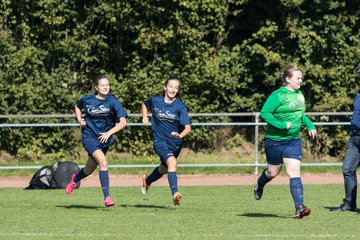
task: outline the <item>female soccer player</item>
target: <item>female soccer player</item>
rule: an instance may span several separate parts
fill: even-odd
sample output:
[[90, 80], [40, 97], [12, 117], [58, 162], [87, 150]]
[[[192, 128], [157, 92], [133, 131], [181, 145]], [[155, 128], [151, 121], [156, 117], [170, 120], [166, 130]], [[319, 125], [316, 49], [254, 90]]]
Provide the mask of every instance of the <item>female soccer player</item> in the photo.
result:
[[281, 77], [284, 85], [273, 92], [268, 98], [263, 106], [260, 114], [261, 118], [267, 122], [266, 132], [264, 142], [265, 151], [267, 160], [267, 167], [258, 179], [257, 184], [254, 190], [254, 196], [256, 200], [260, 200], [262, 196], [265, 184], [277, 176], [281, 169], [283, 164], [285, 165], [287, 174], [290, 178], [290, 189], [295, 205], [295, 218], [299, 219], [310, 214], [311, 210], [304, 206], [303, 191], [303, 186], [301, 181], [300, 172], [302, 153], [302, 148], [300, 136], [300, 127], [305, 124], [313, 140], [317, 132], [315, 127], [311, 121], [305, 116], [305, 104], [304, 97], [301, 91], [299, 90], [303, 79], [302, 71], [295, 65], [290, 65], [284, 71]]
[[168, 179], [172, 194], [174, 205], [179, 205], [182, 196], [178, 191], [177, 177], [176, 173], [177, 167], [177, 158], [181, 150], [183, 139], [191, 130], [191, 122], [189, 118], [187, 108], [184, 102], [179, 99], [180, 89], [180, 80], [176, 78], [170, 78], [165, 81], [163, 92], [163, 96], [155, 96], [143, 102], [141, 109], [143, 123], [148, 124], [148, 107], [152, 114], [153, 144], [155, 152], [159, 155], [161, 163], [153, 171], [149, 176], [143, 174], [143, 185], [141, 189], [142, 194], [146, 194], [151, 184], [167, 173]]
[[[114, 96], [109, 94], [110, 90], [110, 86], [109, 79], [104, 76], [100, 76], [94, 81], [96, 93], [85, 96], [79, 100], [75, 106], [75, 112], [76, 118], [81, 127], [82, 135], [82, 144], [88, 153], [89, 157], [84, 168], [82, 168], [78, 174], [73, 174], [71, 179], [66, 188], [66, 194], [70, 194], [76, 186], [77, 182], [91, 174], [92, 174], [99, 164], [99, 177], [104, 196], [104, 203], [106, 207], [114, 206], [115, 203], [110, 196], [109, 191], [109, 186], [108, 165], [106, 157], [106, 153], [109, 149], [110, 145], [114, 143], [114, 134], [118, 132], [126, 126], [126, 120], [127, 114], [119, 100]], [[82, 115], [82, 110], [86, 113], [83, 119]], [[115, 122], [119, 122], [117, 126]]]

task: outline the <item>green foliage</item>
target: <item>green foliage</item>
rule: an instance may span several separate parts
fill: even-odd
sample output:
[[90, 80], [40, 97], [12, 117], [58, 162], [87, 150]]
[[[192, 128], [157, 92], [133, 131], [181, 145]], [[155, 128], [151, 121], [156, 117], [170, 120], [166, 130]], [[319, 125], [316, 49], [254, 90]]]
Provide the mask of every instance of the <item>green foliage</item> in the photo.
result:
[[[1, 114], [27, 114], [72, 113], [75, 102], [83, 95], [93, 91], [91, 81], [98, 73], [107, 74], [111, 79], [112, 93], [118, 97], [129, 113], [139, 113], [141, 101], [161, 92], [163, 83], [169, 75], [176, 75], [182, 80], [183, 98], [191, 112], [254, 112], [259, 111], [267, 96], [280, 85], [279, 77], [284, 66], [293, 61], [305, 67], [305, 77], [303, 89], [309, 111], [351, 111], [354, 92], [358, 84], [354, 69], [360, 62], [359, 10], [357, 1], [314, 0], [280, 1], [231, 0], [111, 1], [61, 1], [57, 0], [17, 1], [3, 0], [0, 5], [0, 89]], [[74, 139], [77, 129], [34, 128], [28, 129], [11, 128], [1, 128], [0, 149], [21, 156], [28, 152], [36, 158], [47, 153], [52, 153], [55, 157], [81, 149], [79, 139]], [[197, 151], [227, 148], [234, 144], [223, 139], [238, 139], [235, 131], [222, 132], [218, 128], [195, 128], [184, 144]], [[127, 127], [119, 136], [116, 151], [124, 151], [139, 155], [152, 153], [150, 128]], [[346, 136], [344, 129], [322, 128], [318, 145], [310, 147], [318, 156], [341, 154]], [[225, 120], [219, 118], [198, 119], [193, 121], [214, 121]], [[245, 132], [244, 139], [252, 139], [253, 135]], [[20, 122], [33, 122], [36, 120], [28, 119]], [[0, 120], [4, 122], [14, 122], [14, 120]]]

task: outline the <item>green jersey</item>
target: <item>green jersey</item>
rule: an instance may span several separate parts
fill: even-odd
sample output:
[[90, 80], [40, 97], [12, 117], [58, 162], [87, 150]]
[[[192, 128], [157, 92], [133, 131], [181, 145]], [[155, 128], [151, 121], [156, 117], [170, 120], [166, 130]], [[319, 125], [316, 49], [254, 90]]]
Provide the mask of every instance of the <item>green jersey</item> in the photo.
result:
[[[260, 113], [260, 117], [267, 122], [266, 133], [265, 137], [275, 140], [280, 141], [293, 139], [300, 138], [300, 129], [302, 125], [306, 125], [308, 130], [314, 130], [316, 129], [314, 125], [304, 113], [305, 111], [305, 100], [303, 95], [301, 91], [297, 90], [294, 92], [289, 90], [283, 86], [271, 93], [262, 108]], [[287, 122], [291, 123], [290, 129], [287, 129]]]

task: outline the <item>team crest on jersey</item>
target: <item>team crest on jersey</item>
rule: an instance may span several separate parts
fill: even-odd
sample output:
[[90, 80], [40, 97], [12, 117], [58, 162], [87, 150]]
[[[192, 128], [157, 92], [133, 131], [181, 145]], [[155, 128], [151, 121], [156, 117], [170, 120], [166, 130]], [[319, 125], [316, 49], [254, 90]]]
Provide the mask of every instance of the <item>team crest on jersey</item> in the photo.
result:
[[97, 106], [99, 107], [95, 107], [92, 105], [86, 105], [87, 109], [90, 114], [104, 114], [109, 112], [110, 110], [110, 108], [107, 108], [103, 105]]
[[298, 94], [297, 96], [297, 100], [299, 101], [290, 101], [289, 106], [289, 108], [293, 110], [304, 109], [305, 107], [305, 100], [303, 95], [302, 94]]
[[156, 114], [158, 118], [162, 118], [171, 119], [173, 120], [176, 119], [176, 114], [171, 113], [173, 112], [168, 111], [162, 112], [161, 109], [157, 108], [154, 108]]
[[304, 103], [305, 101], [304, 96], [301, 94], [299, 94], [298, 93], [297, 98], [299, 101], [299, 102]]

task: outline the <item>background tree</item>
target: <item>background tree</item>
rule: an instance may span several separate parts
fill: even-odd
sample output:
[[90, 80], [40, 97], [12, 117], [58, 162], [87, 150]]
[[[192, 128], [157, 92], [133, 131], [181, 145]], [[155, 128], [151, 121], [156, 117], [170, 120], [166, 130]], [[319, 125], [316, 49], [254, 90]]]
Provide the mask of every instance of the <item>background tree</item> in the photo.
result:
[[[279, 77], [284, 66], [291, 62], [301, 64], [305, 70], [304, 91], [308, 111], [351, 111], [354, 92], [359, 87], [354, 68], [360, 63], [359, 9], [357, 0], [340, 1], [332, 0], [270, 0], [266, 1], [248, 0], [174, 0], [166, 1], [152, 0], [126, 1], [94, 0], [90, 1], [60, 0], [3, 0], [0, 4], [0, 50], [1, 114], [37, 114], [72, 113], [74, 105], [79, 97], [93, 91], [92, 80], [99, 73], [109, 75], [112, 85], [112, 93], [119, 97], [128, 112], [138, 114], [140, 103], [145, 99], [161, 91], [163, 83], [169, 75], [177, 75], [182, 81], [185, 101], [189, 107], [189, 112], [248, 112], [259, 111], [267, 96], [280, 85]], [[80, 144], [78, 130], [67, 128], [1, 128], [0, 149], [18, 155], [31, 152], [38, 156], [44, 153], [61, 156], [78, 151]], [[319, 144], [311, 149], [320, 156], [330, 154], [335, 156], [341, 153], [347, 134], [346, 127], [320, 128]], [[185, 143], [193, 149], [215, 149], [219, 142], [227, 146], [233, 146], [219, 137], [229, 139], [238, 136], [234, 131], [228, 131], [226, 137], [216, 129], [195, 128]], [[151, 151], [149, 128], [127, 128], [116, 147], [116, 151], [125, 151], [137, 154]], [[193, 121], [219, 120], [219, 118], [198, 118]], [[21, 122], [34, 122], [34, 119], [25, 119]], [[9, 119], [0, 121], [14, 122]]]

